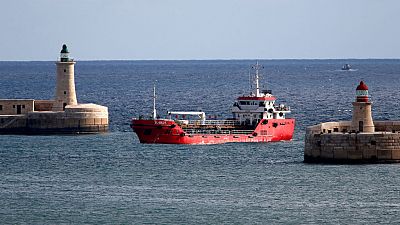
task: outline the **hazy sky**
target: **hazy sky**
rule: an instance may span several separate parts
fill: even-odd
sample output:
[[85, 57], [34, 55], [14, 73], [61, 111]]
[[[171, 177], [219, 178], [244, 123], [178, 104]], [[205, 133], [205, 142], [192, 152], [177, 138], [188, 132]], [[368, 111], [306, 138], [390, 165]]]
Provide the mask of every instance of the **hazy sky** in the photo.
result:
[[68, 45], [72, 56], [78, 60], [103, 59], [249, 59], [324, 58], [400, 58], [400, 0], [394, 0], [12, 0], [11, 0], [0, 0], [0, 60], [56, 60], [63, 43]]

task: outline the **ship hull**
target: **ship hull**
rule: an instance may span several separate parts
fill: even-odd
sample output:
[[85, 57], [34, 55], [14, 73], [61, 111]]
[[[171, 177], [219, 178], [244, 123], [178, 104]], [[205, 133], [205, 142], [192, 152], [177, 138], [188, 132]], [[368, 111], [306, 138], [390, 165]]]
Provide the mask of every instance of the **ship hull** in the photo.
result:
[[195, 133], [187, 132], [179, 125], [175, 121], [163, 119], [155, 120], [150, 120], [132, 119], [131, 127], [138, 137], [141, 143], [156, 144], [219, 144], [233, 142], [265, 142], [288, 141], [292, 140], [295, 124], [295, 119], [279, 119], [261, 120], [258, 125], [249, 132], [245, 132], [241, 133], [240, 130], [230, 129], [221, 130], [215, 129], [208, 129], [206, 133]]

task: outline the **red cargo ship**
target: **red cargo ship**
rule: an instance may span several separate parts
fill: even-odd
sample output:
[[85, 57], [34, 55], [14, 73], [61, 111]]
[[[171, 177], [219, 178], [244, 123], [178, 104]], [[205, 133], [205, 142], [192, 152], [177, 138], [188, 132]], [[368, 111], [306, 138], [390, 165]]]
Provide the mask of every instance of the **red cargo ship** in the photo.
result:
[[[253, 79], [256, 89], [249, 95], [238, 97], [232, 108], [233, 118], [222, 120], [207, 120], [204, 112], [168, 112], [169, 118], [163, 119], [157, 118], [155, 103], [156, 97], [154, 87], [153, 104], [153, 117], [148, 119], [138, 118], [133, 118], [130, 126], [137, 135], [141, 143], [178, 144], [217, 144], [231, 142], [262, 142], [287, 141], [292, 139], [295, 125], [295, 119], [291, 118], [286, 118], [286, 114], [290, 112], [290, 108], [283, 105], [275, 105], [275, 98], [270, 90], [260, 90], [259, 85], [259, 72], [262, 67], [258, 62], [252, 68], [256, 70]], [[198, 118], [191, 120], [185, 118], [191, 116]]]

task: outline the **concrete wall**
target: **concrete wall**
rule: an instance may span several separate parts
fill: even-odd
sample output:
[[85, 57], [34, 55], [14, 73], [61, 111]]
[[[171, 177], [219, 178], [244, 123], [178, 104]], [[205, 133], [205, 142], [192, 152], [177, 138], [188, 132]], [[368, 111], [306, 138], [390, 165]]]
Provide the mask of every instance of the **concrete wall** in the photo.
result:
[[[351, 130], [351, 121], [340, 121], [336, 122], [327, 122], [312, 126], [306, 128], [306, 133], [309, 134], [316, 134], [329, 133], [338, 132], [342, 133], [351, 132], [356, 132]], [[389, 132], [395, 132], [399, 131], [400, 133], [400, 121], [374, 121], [375, 131], [378, 132], [386, 131]]]
[[387, 132], [399, 132], [400, 130], [400, 121], [374, 121], [375, 127], [375, 131], [378, 132], [386, 131]]
[[34, 100], [32, 99], [0, 99], [0, 115], [17, 115], [18, 113], [18, 109], [20, 109], [20, 113], [18, 114], [25, 114], [34, 110]]
[[[310, 127], [307, 128], [305, 140], [304, 160], [305, 162], [328, 163], [389, 163], [400, 162], [400, 121], [375, 121], [375, 128], [380, 132], [368, 133], [356, 133], [340, 132], [340, 130], [348, 128], [349, 121], [345, 121], [343, 122], [339, 122], [325, 123]], [[332, 132], [333, 128], [338, 128], [339, 132]], [[326, 132], [322, 132], [324, 128]], [[331, 129], [331, 133], [327, 131]]]
[[326, 133], [341, 132], [341, 133], [345, 132], [349, 132], [351, 127], [351, 121], [341, 121], [337, 122], [330, 122], [322, 123], [317, 125], [311, 126], [306, 128], [306, 133], [309, 134], [317, 134]]

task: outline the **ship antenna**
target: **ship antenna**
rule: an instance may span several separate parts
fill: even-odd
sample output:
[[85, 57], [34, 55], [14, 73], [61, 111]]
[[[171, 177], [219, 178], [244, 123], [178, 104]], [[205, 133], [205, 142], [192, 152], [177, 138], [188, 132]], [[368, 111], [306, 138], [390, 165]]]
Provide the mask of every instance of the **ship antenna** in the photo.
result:
[[251, 72], [249, 68], [248, 75], [248, 80], [249, 78], [248, 82], [249, 81], [250, 90], [249, 91], [252, 96], [252, 90], [253, 92], [252, 87], [252, 85]]
[[263, 68], [259, 63], [257, 60], [256, 65], [253, 66], [253, 69], [254, 67], [256, 74], [255, 72], [255, 77], [256, 93], [256, 97], [260, 97], [259, 79], [259, 71], [262, 67]]
[[155, 120], [157, 119], [156, 106], [156, 85], [154, 82], [153, 91], [153, 119]]

